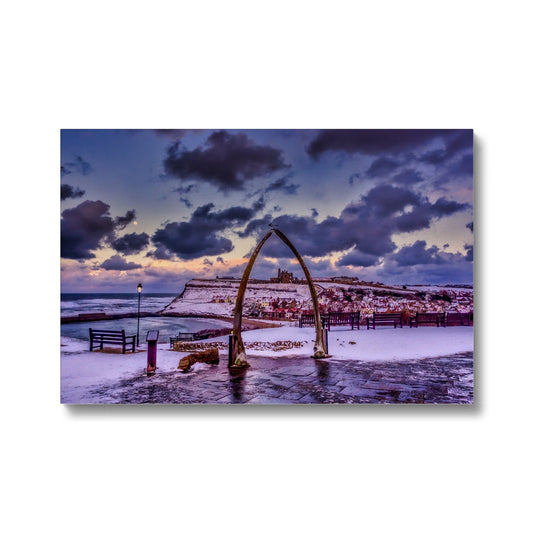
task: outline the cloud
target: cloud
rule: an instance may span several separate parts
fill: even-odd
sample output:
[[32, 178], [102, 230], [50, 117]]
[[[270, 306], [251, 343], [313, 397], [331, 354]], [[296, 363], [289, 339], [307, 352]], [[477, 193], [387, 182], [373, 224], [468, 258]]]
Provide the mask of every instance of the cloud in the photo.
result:
[[116, 254], [103, 262], [100, 266], [104, 269], [107, 270], [124, 271], [142, 268], [141, 264], [134, 263], [132, 262], [128, 262], [123, 258], [120, 255]]
[[393, 257], [397, 264], [401, 266], [410, 266], [420, 264], [441, 264], [445, 261], [439, 254], [439, 250], [437, 246], [433, 246], [427, 249], [427, 243], [423, 240], [418, 240], [412, 245], [402, 247]]
[[69, 198], [78, 198], [82, 197], [85, 193], [86, 192], [78, 188], [74, 189], [71, 185], [66, 184], [62, 184], [61, 187], [61, 201], [65, 200]]
[[75, 157], [74, 161], [68, 162], [61, 165], [61, 177], [69, 174], [76, 173], [81, 174], [85, 176], [89, 174], [93, 171], [91, 164], [86, 161], [84, 161], [82, 157], [78, 155]]
[[252, 209], [254, 212], [258, 212], [263, 210], [266, 204], [265, 198], [262, 194], [252, 205]]
[[439, 284], [452, 282], [459, 283], [471, 283], [473, 273], [471, 261], [468, 251], [469, 245], [465, 246], [467, 254], [443, 252], [435, 246], [428, 247], [425, 240], [417, 240], [414, 244], [403, 247], [395, 253], [386, 256], [382, 266], [374, 269], [370, 267], [366, 274], [388, 279], [390, 283], [435, 283]]
[[156, 248], [156, 252], [149, 254], [159, 258], [168, 258], [176, 256], [182, 259], [192, 259], [207, 255], [220, 255], [233, 250], [233, 244], [229, 239], [220, 235], [224, 230], [239, 226], [252, 219], [255, 213], [254, 209], [238, 206], [228, 208], [217, 212], [213, 211], [214, 203], [209, 203], [197, 208], [192, 214], [189, 222], [172, 222], [157, 230], [152, 237], [152, 241]]
[[[392, 239], [394, 234], [405, 233], [429, 227], [432, 221], [450, 215], [467, 208], [469, 204], [462, 204], [442, 198], [433, 203], [426, 198], [408, 189], [386, 185], [381, 185], [372, 189], [357, 203], [348, 204], [338, 217], [330, 216], [319, 222], [313, 216], [282, 215], [272, 219], [270, 215], [250, 221], [239, 236], [244, 237], [255, 235], [259, 238], [267, 231], [269, 223], [273, 223], [285, 233], [303, 256], [320, 257], [335, 252], [346, 252], [356, 246], [350, 256], [339, 260], [346, 264], [353, 264], [358, 261], [365, 265], [376, 264], [378, 258], [394, 251], [396, 247]], [[265, 245], [264, 254], [276, 257], [291, 257], [291, 251], [275, 239], [270, 239]]]
[[184, 203], [186, 207], [191, 208], [192, 208], [192, 203], [185, 197], [181, 197], [179, 198], [180, 202]]
[[189, 198], [188, 195], [192, 192], [196, 191], [198, 188], [196, 184], [189, 184], [185, 186], [179, 186], [172, 190], [180, 195], [179, 201], [185, 204], [185, 207], [192, 208], [192, 203]]
[[421, 204], [422, 200], [419, 196], [410, 190], [389, 185], [381, 185], [372, 189], [363, 199], [366, 203], [366, 206], [374, 212], [379, 217], [385, 217], [401, 210], [408, 205], [416, 206]]
[[283, 160], [281, 151], [269, 146], [257, 144], [243, 133], [232, 134], [225, 131], [216, 131], [209, 136], [204, 147], [191, 150], [181, 147], [181, 142], [177, 141], [169, 147], [164, 165], [167, 175], [180, 179], [196, 178], [216, 186], [221, 191], [239, 190], [244, 188], [245, 182], [254, 178], [266, 176], [287, 167]]
[[135, 210], [128, 210], [124, 216], [120, 216], [115, 218], [115, 223], [116, 229], [121, 230], [123, 229], [136, 218], [136, 215]]
[[178, 193], [178, 194], [183, 195], [188, 194], [196, 190], [197, 190], [197, 188], [196, 184], [190, 184], [186, 186], [179, 186], [172, 190]]
[[243, 231], [238, 232], [238, 236], [242, 238], [248, 237], [252, 235], [258, 235], [261, 233], [266, 233], [269, 225], [272, 221], [272, 216], [268, 214], [259, 219], [255, 219], [249, 222]]
[[115, 240], [115, 230], [123, 227], [125, 221], [130, 218], [128, 212], [125, 217], [110, 218], [109, 206], [101, 201], [92, 201], [88, 200], [73, 208], [64, 210], [62, 214], [61, 225], [61, 256], [65, 258], [83, 260], [95, 257], [93, 251], [102, 247], [103, 243]]
[[393, 159], [389, 157], [381, 157], [374, 160], [366, 172], [367, 176], [373, 178], [377, 178], [386, 176], [397, 170], [400, 165], [398, 161]]
[[434, 203], [432, 207], [435, 214], [440, 217], [453, 214], [454, 213], [470, 207], [470, 204], [464, 203], [460, 203], [453, 201], [448, 200], [442, 197]]
[[368, 254], [362, 253], [356, 249], [343, 256], [336, 262], [336, 266], [346, 266], [363, 267], [367, 267], [376, 265], [379, 261], [379, 256]]
[[60, 173], [61, 177], [63, 177], [67, 175], [72, 174], [72, 171], [70, 170], [65, 166], [61, 165], [60, 169]]
[[157, 129], [153, 130], [156, 135], [174, 140], [179, 140], [183, 138], [187, 133], [195, 130], [181, 129]]
[[301, 186], [298, 184], [290, 183], [289, 180], [292, 175], [291, 173], [290, 175], [284, 176], [276, 180], [266, 187], [264, 190], [265, 193], [280, 191], [285, 193], [289, 195], [293, 195], [297, 193], [297, 189]]
[[418, 156], [417, 160], [423, 163], [437, 167], [439, 170], [444, 169], [444, 173], [441, 176], [439, 183], [444, 183], [452, 179], [463, 177], [472, 178], [473, 174], [473, 130], [457, 130], [444, 138], [443, 147], [426, 151]]
[[466, 223], [466, 227], [473, 233], [474, 223], [473, 221], [467, 224]]
[[454, 139], [464, 132], [468, 132], [472, 138], [472, 130], [430, 130], [412, 129], [382, 130], [375, 129], [371, 130], [321, 130], [307, 148], [307, 153], [315, 160], [327, 151], [335, 151], [373, 155], [386, 154], [394, 154], [422, 147], [437, 139]]
[[412, 185], [419, 182], [423, 181], [423, 178], [420, 172], [411, 168], [407, 168], [402, 170], [393, 176], [392, 181], [400, 185]]
[[149, 243], [149, 235], [144, 232], [140, 234], [134, 233], [127, 234], [117, 239], [111, 243], [111, 247], [117, 251], [127, 255], [138, 253], [147, 247]]

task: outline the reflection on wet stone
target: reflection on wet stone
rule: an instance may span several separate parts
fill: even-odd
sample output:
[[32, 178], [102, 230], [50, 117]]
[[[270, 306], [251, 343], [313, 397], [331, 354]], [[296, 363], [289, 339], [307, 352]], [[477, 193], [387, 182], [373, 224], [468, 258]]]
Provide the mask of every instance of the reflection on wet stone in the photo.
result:
[[100, 387], [92, 391], [93, 403], [124, 403], [228, 404], [236, 403], [265, 404], [280, 403], [291, 404], [400, 403], [445, 403], [468, 404], [473, 403], [473, 353], [469, 352], [452, 356], [408, 361], [367, 362], [348, 360], [317, 360], [307, 357], [289, 357], [285, 358], [251, 357], [252, 367], [247, 370], [230, 370], [224, 365], [204, 367], [189, 373], [173, 372], [159, 373], [148, 378], [145, 374], [121, 380], [113, 385]]

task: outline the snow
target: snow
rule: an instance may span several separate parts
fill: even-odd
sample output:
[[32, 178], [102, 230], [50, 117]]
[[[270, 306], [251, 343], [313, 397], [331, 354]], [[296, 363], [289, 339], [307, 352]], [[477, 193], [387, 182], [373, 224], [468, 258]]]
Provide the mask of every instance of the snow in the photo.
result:
[[[438, 328], [434, 327], [405, 328], [382, 327], [375, 330], [354, 330], [338, 327], [328, 333], [329, 352], [333, 360], [392, 361], [444, 356], [473, 350], [473, 327]], [[146, 346], [141, 345], [141, 352], [123, 354], [119, 353], [90, 352], [88, 342], [61, 336], [61, 401], [65, 403], [79, 403], [90, 402], [89, 391], [96, 387], [115, 383], [121, 379], [141, 375], [146, 371], [147, 357]], [[253, 356], [281, 357], [294, 356], [310, 356], [313, 352], [314, 328], [297, 328], [292, 325], [284, 325], [277, 328], [270, 328], [247, 331], [242, 334], [248, 356], [253, 366]], [[157, 354], [158, 373], [174, 371], [177, 377], [185, 375], [177, 370], [178, 362], [187, 353], [171, 351], [167, 343], [159, 343]], [[267, 344], [279, 341], [292, 341], [302, 344], [284, 351], [275, 351]], [[208, 343], [219, 342], [222, 362], [227, 344], [227, 336], [202, 341]], [[192, 366], [192, 372], [200, 372], [208, 366], [198, 363]]]
[[[334, 328], [328, 333], [329, 354], [334, 358], [344, 360], [348, 359], [368, 361], [380, 361], [406, 359], [416, 359], [449, 355], [473, 350], [473, 327], [457, 327], [439, 328], [433, 327], [405, 328], [382, 327], [375, 330], [351, 330], [340, 327]], [[244, 343], [261, 342], [273, 342], [285, 340], [304, 342], [303, 347], [290, 349], [291, 355], [311, 355], [315, 334], [314, 328], [296, 328], [289, 326], [283, 326], [279, 328], [264, 329], [245, 332], [242, 335]], [[287, 355], [287, 352], [274, 352], [262, 349], [247, 349], [247, 354], [277, 357]]]
[[[99, 386], [116, 383], [118, 380], [140, 375], [146, 372], [147, 360], [146, 346], [141, 345], [139, 352], [123, 354], [119, 353], [89, 352], [89, 342], [61, 336], [61, 402], [66, 403], [83, 403], [91, 400], [87, 395], [88, 391]], [[169, 343], [160, 343], [157, 350], [157, 366], [158, 372], [176, 371], [177, 376], [184, 374], [177, 371], [178, 362], [185, 354], [169, 350]], [[191, 367], [191, 371], [198, 371], [206, 366], [198, 363]]]

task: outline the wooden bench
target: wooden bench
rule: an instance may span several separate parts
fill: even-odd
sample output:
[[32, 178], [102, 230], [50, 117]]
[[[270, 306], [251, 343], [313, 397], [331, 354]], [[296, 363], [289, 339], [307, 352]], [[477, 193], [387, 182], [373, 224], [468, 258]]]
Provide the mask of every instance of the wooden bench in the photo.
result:
[[473, 313], [446, 313], [446, 326], [468, 326], [473, 325]]
[[198, 340], [197, 333], [179, 332], [178, 335], [172, 336], [171, 335], [169, 340], [170, 344], [171, 349], [172, 348], [175, 342], [189, 341], [193, 341]]
[[378, 313], [374, 312], [372, 317], [367, 317], [367, 330], [371, 325], [374, 330], [376, 325], [393, 325], [395, 329], [398, 326], [402, 328], [403, 326], [402, 313]]
[[359, 331], [360, 327], [360, 312], [358, 311], [356, 312], [331, 312], [326, 315], [326, 321], [325, 323], [329, 332], [331, 327], [332, 326], [336, 326], [349, 325], [353, 331], [356, 326]]
[[[335, 326], [350, 325], [352, 330], [356, 327], [360, 330], [360, 311], [355, 312], [329, 312], [321, 315], [322, 326], [330, 330], [331, 326]], [[302, 314], [299, 319], [299, 327], [311, 326], [315, 325], [315, 314]]]
[[417, 312], [415, 317], [410, 317], [410, 327], [417, 326], [425, 324], [433, 324], [437, 326], [437, 327], [441, 326], [445, 327], [445, 312], [425, 313], [421, 313]]
[[126, 353], [127, 350], [135, 351], [135, 345], [136, 335], [126, 336], [124, 330], [117, 331], [111, 330], [94, 330], [89, 327], [90, 341], [90, 351], [93, 351], [93, 346], [99, 344], [100, 349], [102, 349], [104, 344], [113, 344], [122, 346], [122, 353]]
[[315, 318], [314, 314], [307, 313], [303, 313], [300, 315], [299, 322], [299, 327], [301, 328], [307, 326], [314, 326], [315, 322]]

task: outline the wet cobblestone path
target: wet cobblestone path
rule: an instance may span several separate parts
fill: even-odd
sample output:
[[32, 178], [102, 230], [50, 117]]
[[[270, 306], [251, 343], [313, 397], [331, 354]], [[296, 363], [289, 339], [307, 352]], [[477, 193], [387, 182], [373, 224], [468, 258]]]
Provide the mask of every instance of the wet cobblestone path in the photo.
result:
[[205, 366], [190, 373], [174, 372], [158, 373], [152, 376], [141, 375], [120, 381], [116, 385], [99, 388], [91, 392], [95, 403], [208, 404], [334, 404], [357, 403], [411, 403], [466, 404], [473, 403], [473, 354], [469, 352], [450, 356], [407, 361], [367, 362], [363, 361], [315, 360], [309, 357], [294, 357], [272, 358], [254, 356], [249, 358], [252, 367], [247, 370], [232, 371], [222, 361], [219, 365]]

